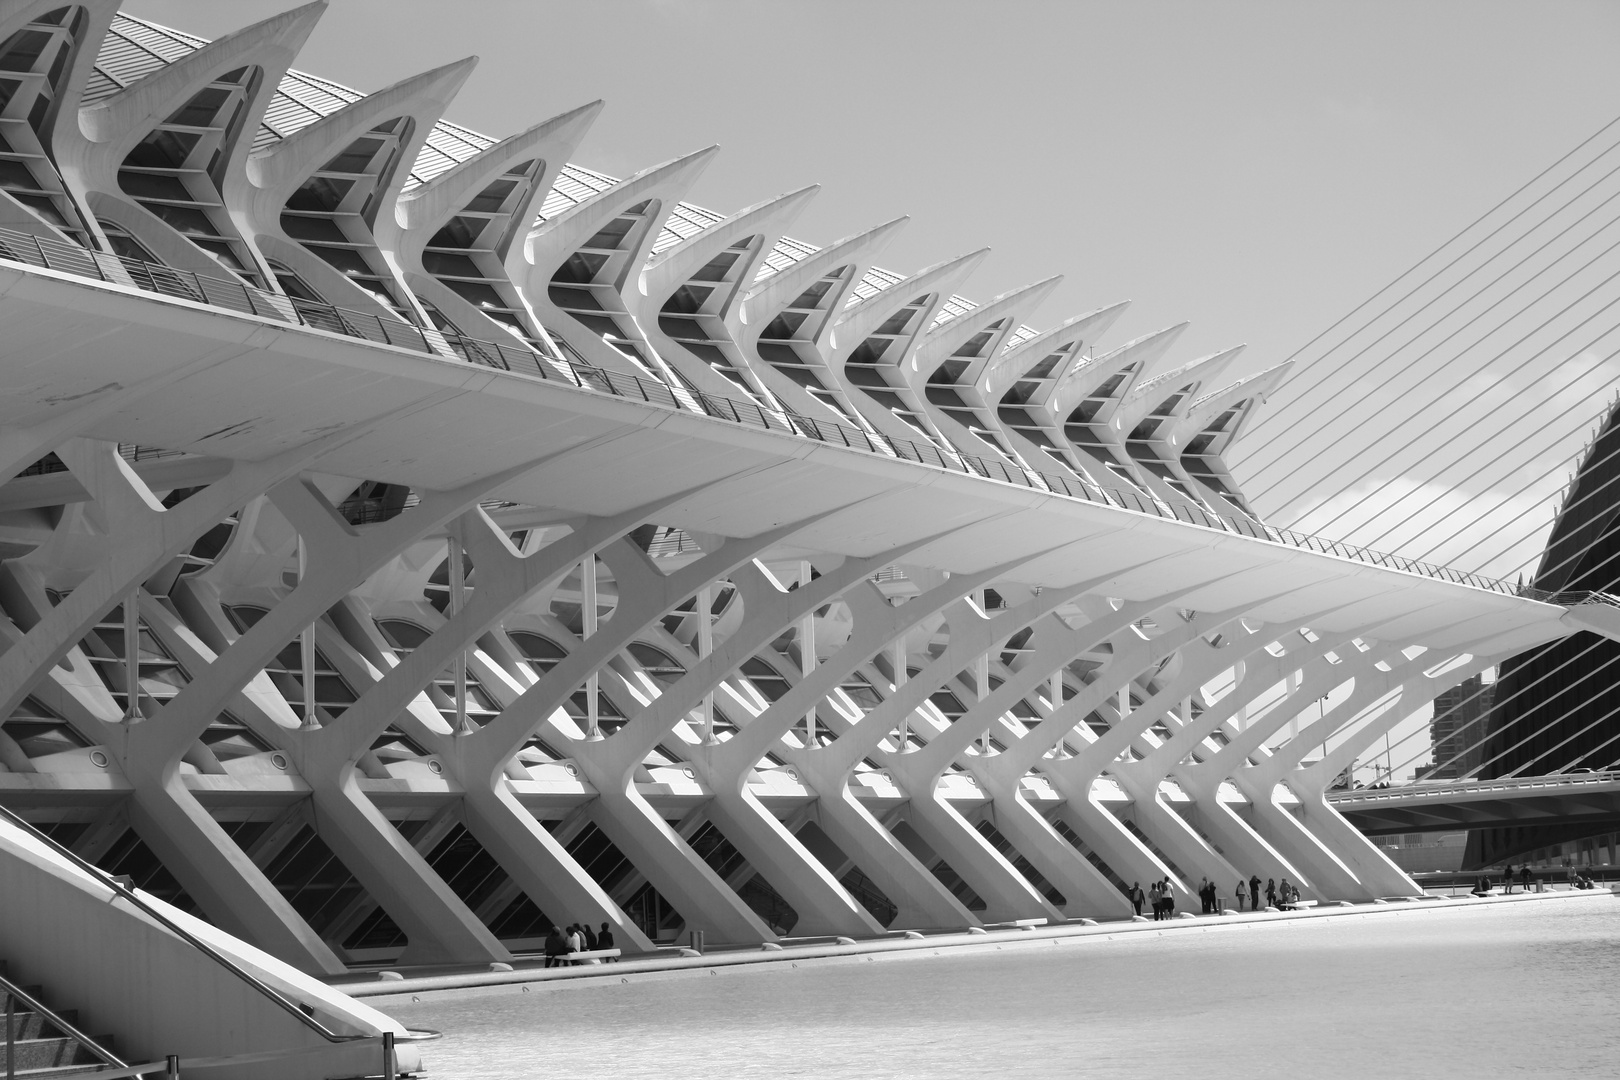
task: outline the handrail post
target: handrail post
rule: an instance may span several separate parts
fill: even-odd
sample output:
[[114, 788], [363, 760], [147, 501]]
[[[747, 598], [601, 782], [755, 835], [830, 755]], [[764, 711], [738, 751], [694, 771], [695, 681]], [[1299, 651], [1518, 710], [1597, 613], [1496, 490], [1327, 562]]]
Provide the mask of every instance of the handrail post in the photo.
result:
[[166, 1069], [165, 1074], [166, 1080], [179, 1080], [180, 1072], [180, 1059], [179, 1055], [171, 1054], [166, 1056]]
[[385, 1031], [382, 1037], [383, 1059], [383, 1066], [382, 1075], [385, 1080], [396, 1080], [397, 1072], [395, 1042], [395, 1034], [391, 1031]]
[[15, 998], [8, 990], [6, 994], [5, 1042], [6, 1052], [6, 1080], [15, 1080], [15, 1039], [14, 1030]]

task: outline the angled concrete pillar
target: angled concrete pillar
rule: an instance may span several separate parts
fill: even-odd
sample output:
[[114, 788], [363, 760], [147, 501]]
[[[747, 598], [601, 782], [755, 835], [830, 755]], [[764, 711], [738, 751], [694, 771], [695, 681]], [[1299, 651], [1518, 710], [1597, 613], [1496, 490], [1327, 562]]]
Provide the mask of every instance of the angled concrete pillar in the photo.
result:
[[[693, 925], [711, 930], [719, 941], [771, 940], [775, 936], [687, 846], [633, 785], [633, 770], [669, 731], [695, 709], [727, 675], [784, 630], [838, 596], [852, 584], [875, 573], [894, 558], [890, 553], [875, 559], [848, 559], [816, 580], [789, 593], [767, 582], [758, 566], [744, 565], [731, 575], [743, 597], [743, 622], [721, 643], [607, 741], [578, 744], [575, 757], [600, 792], [598, 824]], [[670, 608], [681, 597], [668, 596]]]
[[[427, 493], [419, 506], [398, 517], [360, 532], [341, 520], [327, 502], [303, 481], [258, 477], [258, 490], [271, 485], [271, 497], [304, 538], [310, 554], [308, 573], [282, 602], [249, 630], [147, 722], [121, 729], [120, 760], [134, 787], [131, 816], [141, 834], [190, 893], [194, 888], [201, 902], [215, 901], [210, 916], [246, 926], [246, 937], [289, 962], [316, 971], [340, 971], [342, 966], [187, 790], [177, 770], [180, 759], [224, 707], [284, 645], [369, 574], [425, 530], [438, 527], [521, 469], [448, 493]], [[211, 511], [192, 536], [218, 521], [224, 513], [206, 502], [210, 487], [165, 513]]]
[[[1190, 751], [1182, 734], [1202, 740], [1238, 710], [1252, 704], [1255, 695], [1271, 688], [1297, 670], [1303, 672], [1296, 690], [1241, 732], [1228, 732], [1228, 744], [1194, 765], [1182, 764], [1185, 752], [1163, 763], [1196, 805], [1199, 824], [1226, 853], [1237, 877], [1285, 878], [1316, 899], [1340, 898], [1347, 886], [1342, 871], [1312, 858], [1309, 848], [1280, 837], [1273, 841], [1270, 830], [1260, 830], [1219, 799], [1220, 788], [1233, 771], [1243, 771], [1243, 756], [1225, 754], [1235, 744], [1257, 747], [1306, 708], [1350, 679], [1357, 680], [1351, 697], [1364, 692], [1362, 674], [1375, 670], [1374, 664], [1399, 655], [1393, 646], [1359, 653], [1347, 636], [1310, 642], [1301, 635], [1291, 634], [1281, 637], [1293, 647], [1280, 658], [1254, 652], [1243, 658], [1246, 668], [1243, 679], [1221, 702], [1170, 742]], [[1324, 654], [1334, 650], [1348, 662], [1331, 663]]]
[[[848, 785], [855, 758], [845, 737], [880, 742], [915, 705], [883, 703], [827, 747], [789, 746], [782, 740], [807, 711], [873, 657], [945, 607], [1005, 572], [1006, 565], [978, 573], [951, 578], [895, 608], [868, 582], [859, 583], [842, 595], [852, 609], [854, 629], [848, 641], [729, 741], [693, 755], [709, 770], [717, 804], [739, 825], [757, 819], [766, 834], [789, 831], [745, 792], [746, 773], [770, 750], [797, 767], [807, 786], [819, 794], [813, 819], [833, 841], [897, 906], [894, 927], [975, 925], [977, 920], [856, 797]], [[813, 913], [829, 925], [847, 919], [851, 898], [819, 861], [791, 836], [792, 844], [774, 855], [762, 849], [759, 857], [770, 859], [784, 876], [805, 875], [817, 905]], [[867, 928], [863, 910], [853, 921], [855, 929]]]

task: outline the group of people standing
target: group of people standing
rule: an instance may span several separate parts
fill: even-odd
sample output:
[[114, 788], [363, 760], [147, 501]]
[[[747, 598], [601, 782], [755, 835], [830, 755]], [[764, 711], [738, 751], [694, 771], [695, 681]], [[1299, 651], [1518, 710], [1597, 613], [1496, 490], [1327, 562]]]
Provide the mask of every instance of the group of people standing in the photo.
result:
[[1265, 909], [1261, 907], [1262, 883], [1256, 874], [1246, 882], [1238, 880], [1234, 895], [1237, 911], [1243, 911], [1246, 898], [1249, 911], [1258, 911], [1266, 909], [1293, 910], [1295, 904], [1301, 897], [1300, 891], [1285, 878], [1280, 881], [1268, 878], [1264, 883]]
[[1167, 879], [1153, 881], [1145, 895], [1138, 882], [1133, 884], [1128, 896], [1133, 904], [1136, 915], [1141, 916], [1145, 899], [1151, 902], [1153, 922], [1174, 918], [1175, 897], [1173, 889]]
[[[1153, 922], [1174, 918], [1175, 897], [1173, 889], [1167, 878], [1152, 883], [1145, 895], [1139, 883], [1134, 883], [1127, 894], [1138, 916], [1142, 915], [1145, 901], [1151, 903]], [[1302, 894], [1284, 877], [1280, 882], [1267, 878], [1263, 886], [1266, 907], [1291, 911]], [[1246, 881], [1238, 880], [1234, 894], [1236, 911], [1244, 911], [1246, 902], [1250, 911], [1261, 911], [1262, 881], [1257, 875]], [[1198, 891], [1203, 914], [1219, 914], [1221, 909], [1217, 886], [1206, 877], [1202, 881]]]
[[583, 964], [596, 964], [602, 961], [597, 957], [571, 958], [572, 954], [596, 952], [615, 948], [614, 939], [608, 922], [602, 922], [600, 932], [593, 932], [589, 926], [581, 923], [570, 924], [564, 931], [552, 925], [545, 940], [544, 950], [545, 958], [543, 966], [547, 968]]

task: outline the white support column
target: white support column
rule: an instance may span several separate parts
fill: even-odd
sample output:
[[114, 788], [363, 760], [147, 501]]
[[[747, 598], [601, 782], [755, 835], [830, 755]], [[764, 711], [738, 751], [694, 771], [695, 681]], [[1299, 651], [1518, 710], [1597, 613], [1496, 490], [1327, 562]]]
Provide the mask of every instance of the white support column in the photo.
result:
[[124, 659], [127, 701], [124, 717], [125, 723], [135, 723], [144, 719], [140, 709], [140, 647], [139, 588], [127, 596], [123, 605]]
[[[808, 677], [816, 668], [815, 614], [813, 609], [802, 618], [799, 626], [800, 670], [801, 677]], [[807, 748], [816, 746], [817, 720], [816, 706], [812, 702], [805, 712], [805, 736], [803, 745]], [[799, 584], [802, 589], [808, 587], [812, 579], [812, 568], [809, 560], [801, 560], [799, 564]]]
[[[588, 645], [598, 629], [596, 557], [593, 552], [580, 563], [582, 599], [582, 638]], [[598, 669], [593, 668], [586, 681], [587, 712], [586, 721], [586, 739], [590, 741], [602, 741], [604, 737], [599, 727], [599, 692], [600, 678]]]
[[[893, 692], [898, 693], [908, 680], [908, 661], [904, 631], [895, 640], [892, 649]], [[900, 716], [897, 729], [898, 735], [897, 752], [902, 754], [910, 752], [909, 711]]]
[[[1369, 886], [1351, 866], [1323, 848], [1314, 833], [1273, 803], [1275, 780], [1264, 782], [1272, 770], [1257, 771], [1245, 761], [1286, 725], [1298, 725], [1298, 714], [1339, 684], [1354, 678], [1355, 690], [1334, 712], [1334, 725], [1388, 694], [1390, 674], [1378, 668], [1379, 663], [1393, 664], [1396, 671], [1405, 663], [1396, 646], [1388, 645], [1359, 654], [1339, 664], [1330, 663], [1323, 654], [1343, 643], [1320, 640], [1282, 656], [1276, 664], [1286, 669], [1284, 682], [1296, 686], [1293, 696], [1277, 704], [1203, 763], [1174, 767], [1179, 782], [1206, 810], [1203, 820], [1208, 831], [1245, 863], [1246, 874], [1283, 875], [1320, 899], [1368, 899], [1389, 890], [1369, 891]], [[1219, 786], [1228, 778], [1250, 802], [1245, 816], [1218, 799]], [[1262, 675], [1249, 685], [1232, 691], [1250, 698], [1276, 681], [1259, 656], [1249, 661]], [[1323, 721], [1313, 726], [1320, 733]]]
[[[751, 845], [745, 856], [769, 878], [793, 883], [796, 903], [806, 926], [849, 935], [876, 933], [875, 923], [838, 882], [833, 870], [809, 853], [788, 828], [746, 790], [745, 776], [762, 754], [773, 749], [796, 767], [806, 788], [820, 795], [814, 810], [815, 823], [853, 864], [866, 874], [899, 909], [891, 928], [977, 924], [976, 918], [879, 822], [850, 790], [846, 740], [858, 729], [879, 744], [895, 729], [896, 717], [908, 716], [912, 706], [900, 709], [881, 704], [831, 745], [810, 750], [785, 744], [808, 704], [821, 698], [876, 654], [892, 650], [899, 671], [904, 672], [905, 653], [898, 640], [972, 587], [972, 580], [964, 578], [939, 586], [895, 609], [875, 586], [861, 581], [841, 594], [853, 614], [853, 633], [840, 650], [728, 741], [704, 757], [715, 795], [710, 814], [721, 815], [737, 829], [736, 843]], [[757, 595], [756, 607], [770, 602], [772, 596], [744, 578], [744, 604]]]
[[[713, 623], [711, 611], [713, 600], [713, 587], [707, 584], [696, 594], [697, 636], [698, 655], [700, 659], [707, 659], [713, 652]], [[714, 733], [714, 694], [712, 690], [704, 695], [702, 705], [702, 741], [705, 746], [714, 746], [720, 744]]]
[[[221, 652], [213, 662], [192, 672], [192, 681], [148, 722], [130, 727], [120, 749], [122, 767], [134, 789], [130, 799], [131, 821], [166, 866], [219, 924], [298, 967], [325, 972], [343, 971], [343, 965], [197, 800], [177, 771], [178, 761], [219, 714], [285, 645], [364, 579], [428, 531], [438, 528], [527, 465], [448, 492], [425, 492], [420, 505], [357, 536], [318, 492], [298, 479], [272, 486], [270, 496], [308, 546], [307, 575], [268, 614]], [[212, 505], [211, 486], [167, 512], [197, 518], [195, 531], [183, 542], [178, 530], [166, 537], [173, 545], [188, 542], [219, 521], [228, 510]], [[84, 590], [81, 586], [54, 612], [60, 612]], [[0, 655], [0, 670], [16, 650]], [[319, 729], [303, 733], [310, 738], [325, 732]], [[251, 494], [264, 490], [262, 480]]]
[[[457, 529], [453, 526], [447, 539], [448, 579], [448, 612], [453, 619], [460, 614], [465, 604], [465, 569], [462, 546]], [[467, 716], [467, 654], [465, 648], [456, 652], [453, 665], [455, 708], [454, 732], [458, 735], [467, 735], [473, 732]]]
[[[305, 730], [313, 730], [320, 727], [317, 710], [315, 633], [313, 624], [305, 624], [299, 635], [303, 706], [302, 725]], [[300, 537], [297, 549], [297, 580], [300, 585], [308, 575], [308, 557], [306, 543]]]
[[[982, 704], [989, 696], [989, 685], [990, 655], [988, 651], [976, 658], [975, 665], [975, 677], [977, 701]], [[985, 726], [979, 742], [979, 752], [981, 756], [988, 756], [991, 751], [991, 730], [994, 722]]]

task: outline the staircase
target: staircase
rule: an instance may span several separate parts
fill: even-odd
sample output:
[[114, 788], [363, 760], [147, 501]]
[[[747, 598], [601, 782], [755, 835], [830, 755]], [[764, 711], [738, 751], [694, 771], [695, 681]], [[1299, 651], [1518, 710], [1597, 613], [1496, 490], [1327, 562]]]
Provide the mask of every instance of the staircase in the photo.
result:
[[5, 1035], [6, 999], [10, 998], [10, 1037], [0, 1043], [0, 1069], [17, 1078], [72, 1076], [82, 1073], [90, 1074], [111, 1064], [110, 1036], [87, 1037], [76, 1030], [77, 1018], [75, 1011], [57, 1011], [42, 1007], [42, 988], [24, 987], [20, 995], [12, 996], [4, 986], [0, 986], [0, 1038]]

